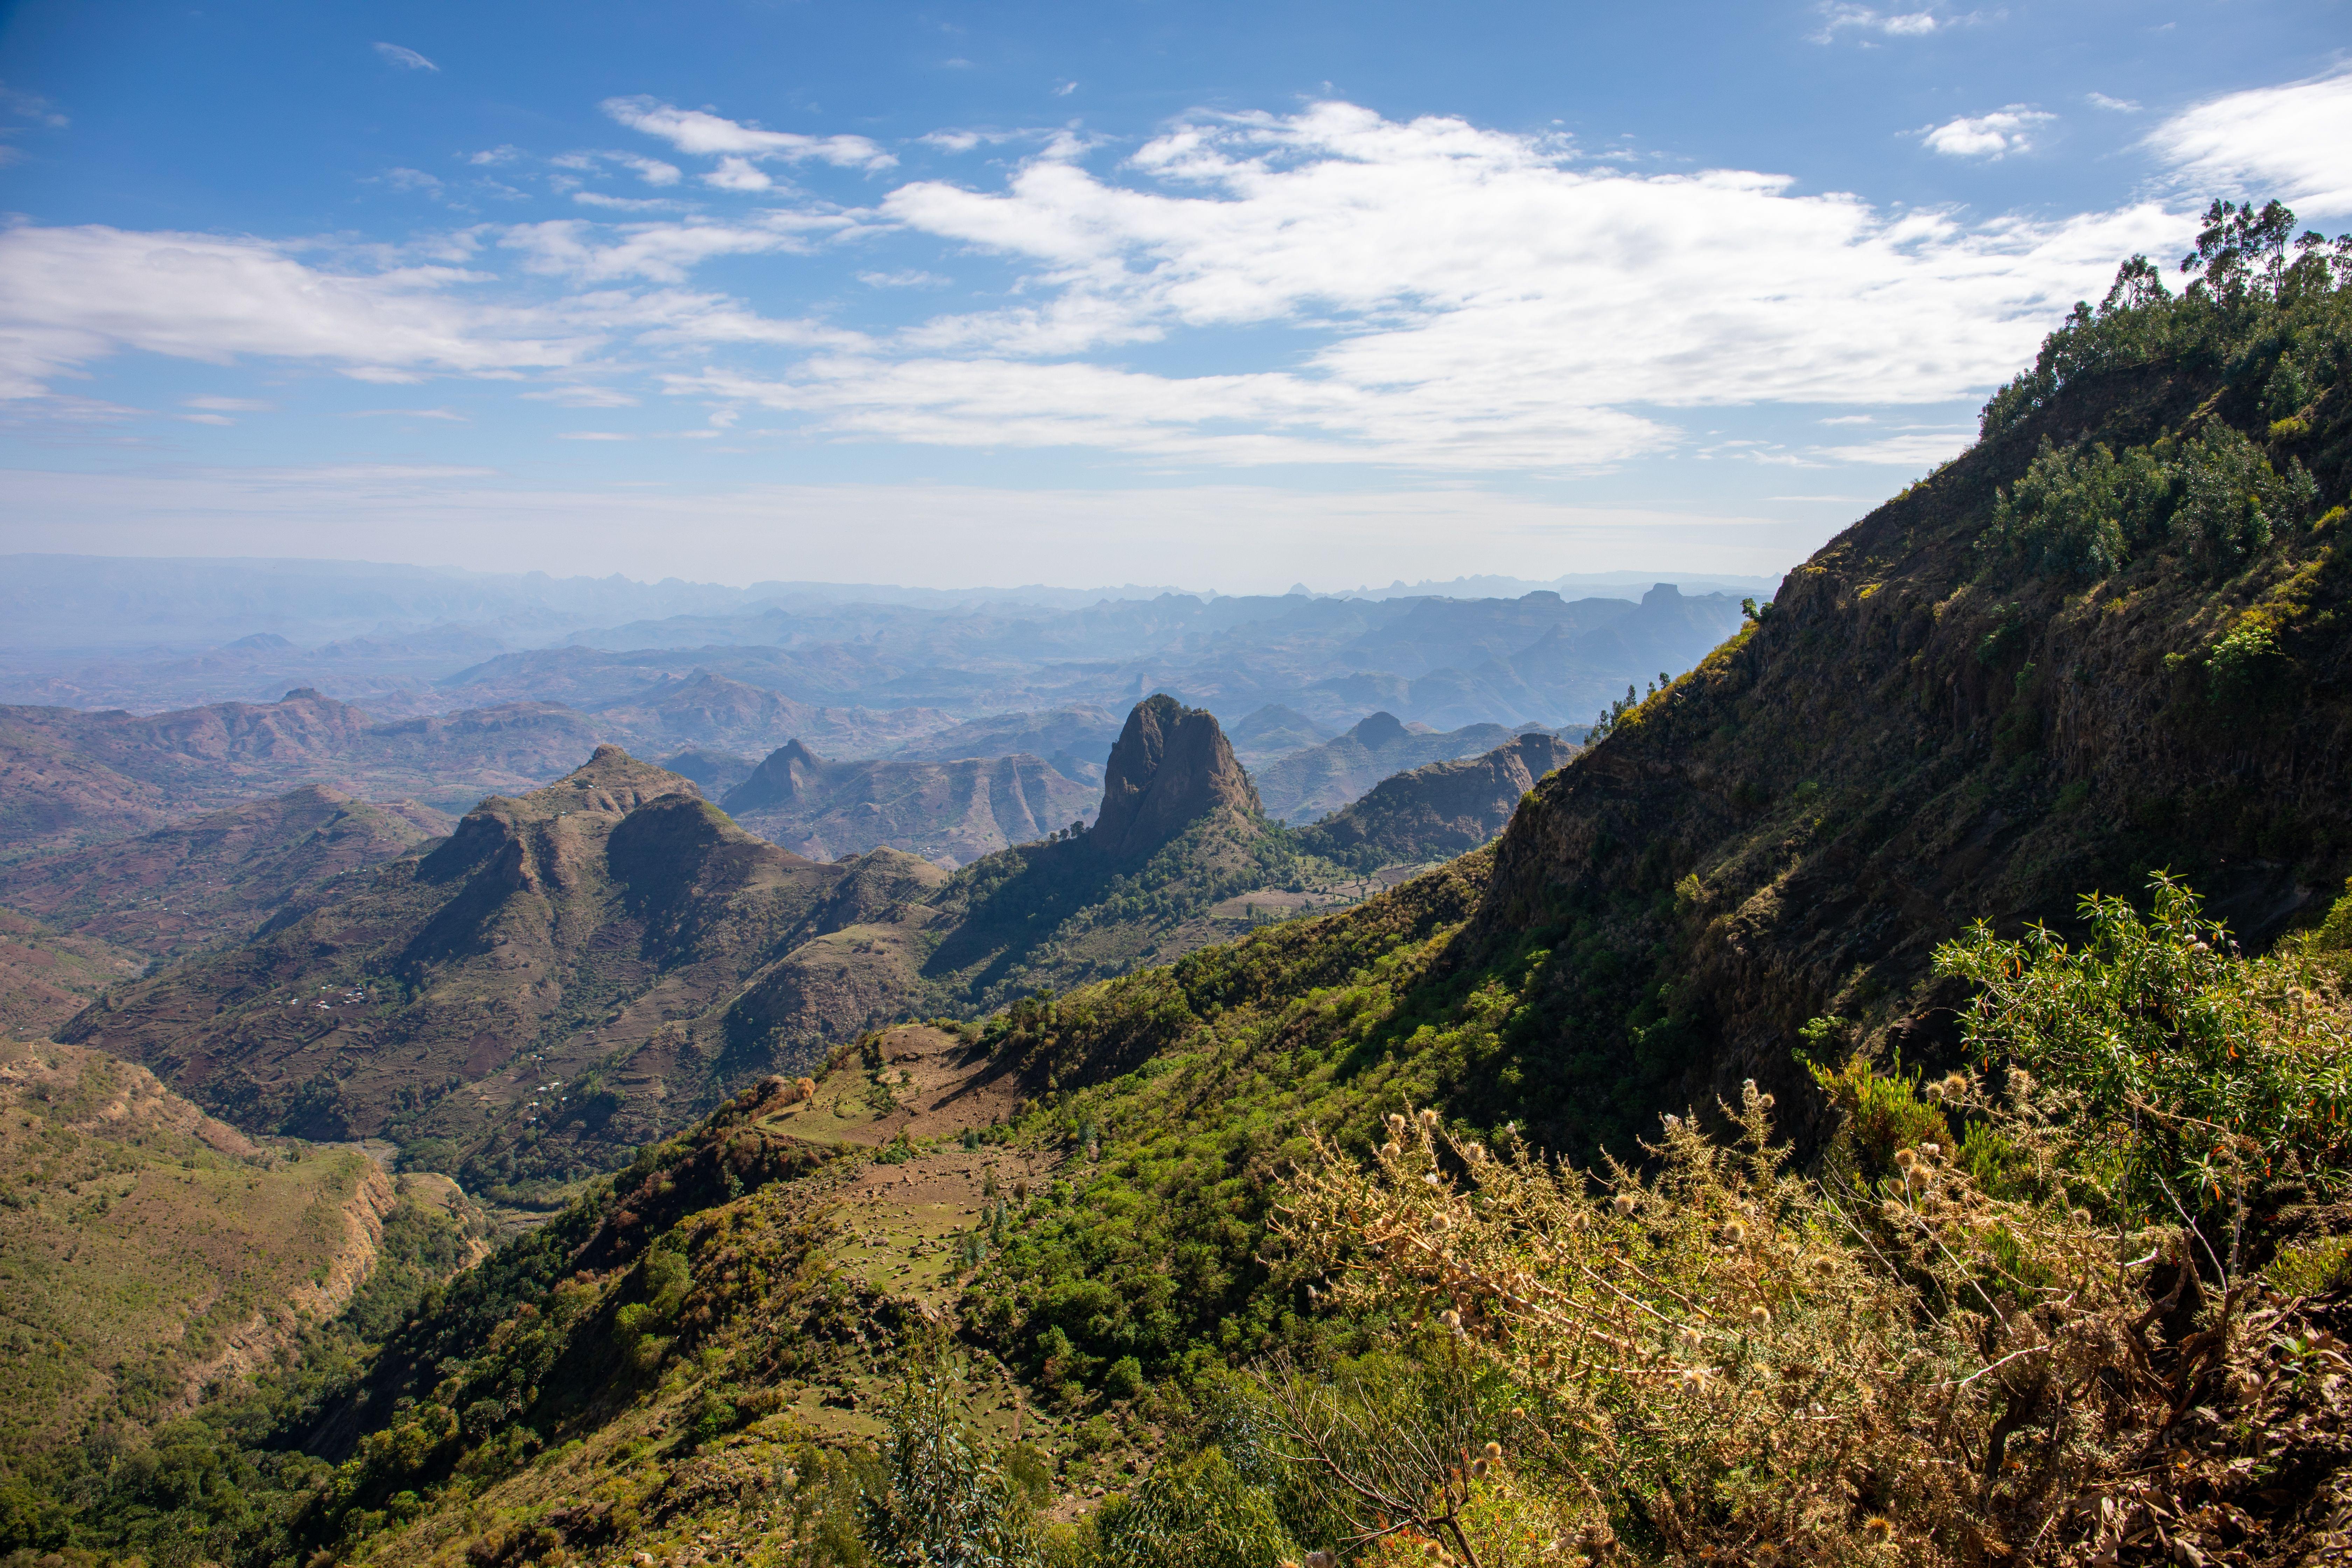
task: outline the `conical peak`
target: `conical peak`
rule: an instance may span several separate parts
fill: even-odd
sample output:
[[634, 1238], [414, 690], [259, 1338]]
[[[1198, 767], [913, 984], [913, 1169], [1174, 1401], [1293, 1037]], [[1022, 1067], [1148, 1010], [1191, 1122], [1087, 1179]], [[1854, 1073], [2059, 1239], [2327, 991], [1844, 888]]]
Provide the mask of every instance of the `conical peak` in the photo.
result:
[[1121, 859], [1147, 854], [1202, 816], [1223, 808], [1255, 815], [1259, 808], [1256, 793], [1235, 757], [1215, 717], [1205, 710], [1189, 709], [1166, 694], [1155, 694], [1134, 708], [1107, 762], [1103, 802], [1088, 839], [1099, 851]]
[[769, 754], [745, 781], [728, 793], [721, 803], [724, 809], [733, 814], [778, 805], [794, 800], [805, 782], [823, 765], [822, 760], [795, 737]]
[[1356, 739], [1368, 746], [1385, 745], [1403, 737], [1407, 732], [1403, 725], [1393, 714], [1381, 710], [1369, 715], [1353, 727], [1350, 732]]

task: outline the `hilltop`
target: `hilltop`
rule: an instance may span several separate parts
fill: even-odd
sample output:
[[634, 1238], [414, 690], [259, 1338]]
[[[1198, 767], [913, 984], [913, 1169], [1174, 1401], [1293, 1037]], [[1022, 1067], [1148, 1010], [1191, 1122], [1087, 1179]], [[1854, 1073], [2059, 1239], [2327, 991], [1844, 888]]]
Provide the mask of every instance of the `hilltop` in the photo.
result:
[[1363, 796], [1295, 835], [1304, 851], [1367, 872], [1389, 866], [1454, 858], [1483, 847], [1503, 831], [1535, 784], [1575, 757], [1579, 748], [1547, 732], [1531, 731], [1476, 757], [1434, 763], [1386, 779]]
[[1409, 727], [1391, 713], [1379, 710], [1364, 718], [1342, 734], [1281, 757], [1255, 774], [1260, 795], [1270, 816], [1295, 823], [1313, 822], [1361, 798], [1381, 781], [1435, 763], [1478, 756], [1511, 741], [1514, 731], [1497, 724], [1474, 724], [1445, 732]]

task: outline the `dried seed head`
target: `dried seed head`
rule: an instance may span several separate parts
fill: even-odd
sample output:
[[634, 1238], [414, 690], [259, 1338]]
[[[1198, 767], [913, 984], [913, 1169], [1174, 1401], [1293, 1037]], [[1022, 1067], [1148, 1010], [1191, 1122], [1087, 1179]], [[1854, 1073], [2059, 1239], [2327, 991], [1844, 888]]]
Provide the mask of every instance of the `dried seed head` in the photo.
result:
[[1400, 1144], [1392, 1141], [1381, 1146], [1380, 1153], [1383, 1158], [1392, 1160], [1401, 1156], [1402, 1151]]
[[1903, 1204], [1894, 1199], [1886, 1199], [1882, 1204], [1882, 1216], [1891, 1223], [1901, 1224], [1907, 1216], [1907, 1211]]
[[1771, 1314], [1769, 1309], [1760, 1303], [1751, 1307], [1748, 1313], [1748, 1319], [1752, 1327], [1759, 1329], [1769, 1326], [1771, 1321]]
[[1469, 1468], [1469, 1473], [1473, 1479], [1484, 1479], [1490, 1468], [1489, 1461], [1482, 1457], [1472, 1460]]
[[1685, 1325], [1677, 1331], [1675, 1337], [1676, 1344], [1686, 1352], [1696, 1352], [1704, 1346], [1704, 1334], [1695, 1326]]
[[1727, 1222], [1723, 1227], [1722, 1235], [1725, 1245], [1736, 1247], [1744, 1242], [1747, 1235], [1747, 1228], [1743, 1221], [1734, 1218]]
[[1681, 1118], [1675, 1114], [1666, 1113], [1662, 1116], [1662, 1121], [1666, 1130], [1670, 1132], [1680, 1130], [1682, 1123]]
[[2093, 1215], [2087, 1208], [2076, 1208], [2071, 1212], [2074, 1222], [2079, 1226], [2089, 1226], [2093, 1221]]
[[1334, 1560], [1332, 1555], [1328, 1551], [1316, 1550], [1308, 1552], [1305, 1559], [1305, 1568], [1333, 1568]]
[[1941, 1081], [1927, 1084], [1923, 1091], [1923, 1097], [1929, 1104], [1939, 1104], [1945, 1097], [1945, 1089]]
[[1756, 1081], [1752, 1078], [1742, 1080], [1742, 1098], [1745, 1102], [1753, 1102], [1758, 1097], [1758, 1087]]
[[1863, 1527], [1865, 1535], [1874, 1542], [1883, 1542], [1890, 1539], [1893, 1533], [1893, 1527], [1890, 1521], [1882, 1516], [1872, 1516], [1864, 1521]]
[[1464, 1147], [1462, 1152], [1465, 1162], [1474, 1166], [1484, 1163], [1488, 1153], [1482, 1144], [1474, 1142]]
[[1392, 1135], [1401, 1138], [1408, 1129], [1407, 1119], [1401, 1113], [1391, 1112], [1384, 1119]]
[[1487, 1460], [1492, 1463], [1499, 1463], [1503, 1457], [1503, 1450], [1499, 1441], [1488, 1441], [1483, 1450]]
[[1459, 1332], [1462, 1326], [1462, 1318], [1458, 1310], [1447, 1309], [1441, 1313], [1441, 1321], [1448, 1329]]
[[1923, 1142], [1918, 1147], [1918, 1156], [1924, 1160], [1931, 1162], [1939, 1158], [1941, 1153], [1940, 1144], [1933, 1142]]
[[1947, 1096], [1952, 1098], [1964, 1097], [1973, 1086], [1971, 1081], [1965, 1073], [1957, 1070], [1946, 1076], [1941, 1083]]
[[1631, 1216], [1639, 1205], [1639, 1199], [1631, 1192], [1619, 1192], [1612, 1201], [1612, 1205], [1616, 1213], [1622, 1216]]
[[1894, 1156], [1894, 1163], [1900, 1169], [1908, 1173], [1917, 1162], [1918, 1156], [1916, 1151], [1907, 1147], [1895, 1150]]
[[1826, 1277], [1835, 1272], [1837, 1268], [1837, 1259], [1831, 1254], [1824, 1252], [1814, 1255], [1810, 1261], [1810, 1267], [1815, 1274]]
[[1773, 1109], [1777, 1103], [1774, 1094], [1768, 1092], [1760, 1096], [1758, 1103], [1760, 1108], [1768, 1111]]
[[1434, 1129], [1438, 1121], [1438, 1114], [1433, 1108], [1425, 1108], [1418, 1114], [1421, 1124], [1423, 1128]]

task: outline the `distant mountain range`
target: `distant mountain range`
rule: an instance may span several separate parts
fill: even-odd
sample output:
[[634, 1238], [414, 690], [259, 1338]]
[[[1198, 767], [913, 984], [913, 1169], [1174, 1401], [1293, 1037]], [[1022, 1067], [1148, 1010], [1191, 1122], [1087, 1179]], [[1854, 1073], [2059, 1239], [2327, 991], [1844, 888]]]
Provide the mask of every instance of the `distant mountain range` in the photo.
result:
[[[37, 557], [26, 583], [0, 588], [0, 610], [16, 595], [25, 612], [0, 649], [0, 697], [20, 704], [152, 712], [316, 689], [388, 721], [531, 702], [607, 715], [603, 732], [640, 747], [722, 746], [757, 755], [796, 737], [836, 756], [882, 756], [926, 733], [996, 715], [1090, 708], [1114, 716], [1157, 689], [1235, 720], [1272, 705], [1334, 733], [1376, 708], [1435, 726], [1585, 723], [1626, 685], [1682, 670], [1739, 623], [1736, 596], [1654, 585], [1637, 600], [1616, 592], [1570, 599], [1548, 587], [1509, 596], [1101, 596], [1084, 603], [949, 595], [814, 594], [794, 584], [724, 591], [676, 584], [634, 596], [625, 584], [549, 586], [528, 616], [514, 609], [513, 586], [394, 574], [345, 597], [373, 619], [326, 614], [343, 581], [313, 563], [250, 563], [252, 582], [226, 580], [225, 565], [190, 566], [191, 581], [222, 584], [205, 616], [248, 615], [238, 635], [191, 647], [173, 642], [195, 610], [128, 563], [74, 568]], [[79, 652], [60, 642], [66, 606], [80, 606], [76, 636], [113, 646]], [[1092, 759], [1068, 742], [1009, 748]], [[269, 608], [319, 600], [320, 621]], [[659, 612], [599, 622], [592, 612], [625, 606]], [[1006, 754], [1007, 743], [973, 739], [970, 754]], [[299, 634], [331, 622], [337, 635], [313, 643]], [[450, 619], [411, 625], [422, 611], [450, 611]]]

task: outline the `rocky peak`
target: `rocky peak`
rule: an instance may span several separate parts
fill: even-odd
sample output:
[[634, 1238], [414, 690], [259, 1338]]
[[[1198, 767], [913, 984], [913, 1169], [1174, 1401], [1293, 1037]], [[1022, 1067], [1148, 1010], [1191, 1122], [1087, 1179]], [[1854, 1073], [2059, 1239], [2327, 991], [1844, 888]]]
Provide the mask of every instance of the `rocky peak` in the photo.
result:
[[1215, 717], [1205, 710], [1189, 709], [1166, 694], [1155, 694], [1134, 708], [1107, 762], [1104, 798], [1088, 839], [1099, 851], [1120, 859], [1146, 855], [1202, 816], [1222, 809], [1255, 815], [1259, 809], [1258, 795], [1234, 755]]
[[1682, 599], [1678, 585], [1671, 583], [1657, 583], [1643, 595], [1642, 604], [1646, 607], [1663, 607], [1674, 605]]
[[823, 761], [795, 738], [769, 754], [745, 781], [725, 795], [722, 808], [732, 814], [785, 805], [796, 799], [823, 765]]
[[1403, 725], [1393, 714], [1384, 710], [1372, 713], [1359, 722], [1349, 733], [1368, 747], [1376, 748], [1390, 744], [1404, 737], [1408, 732]]

